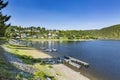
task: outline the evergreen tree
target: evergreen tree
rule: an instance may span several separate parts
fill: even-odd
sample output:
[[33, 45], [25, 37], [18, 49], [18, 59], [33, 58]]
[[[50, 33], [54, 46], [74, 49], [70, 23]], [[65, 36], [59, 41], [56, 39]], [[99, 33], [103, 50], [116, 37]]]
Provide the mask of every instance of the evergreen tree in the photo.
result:
[[6, 30], [10, 25], [11, 24], [7, 24], [5, 23], [9, 20], [11, 16], [3, 15], [2, 13], [2, 9], [5, 8], [8, 4], [8, 2], [4, 2], [3, 0], [0, 0], [0, 37], [6, 36], [5, 35]]

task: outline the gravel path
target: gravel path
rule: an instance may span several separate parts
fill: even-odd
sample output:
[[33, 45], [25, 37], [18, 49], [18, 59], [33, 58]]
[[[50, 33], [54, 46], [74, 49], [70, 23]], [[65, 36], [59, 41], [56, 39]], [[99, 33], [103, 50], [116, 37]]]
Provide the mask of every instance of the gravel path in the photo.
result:
[[[7, 52], [4, 53], [4, 54], [6, 58], [8, 61], [9, 62], [14, 65], [20, 70], [22, 70], [19, 72], [24, 72], [22, 73], [26, 76], [34, 75], [33, 74], [36, 70], [36, 69], [22, 62], [22, 60], [11, 54]], [[4, 46], [1, 46], [7, 51], [9, 51], [9, 49]]]

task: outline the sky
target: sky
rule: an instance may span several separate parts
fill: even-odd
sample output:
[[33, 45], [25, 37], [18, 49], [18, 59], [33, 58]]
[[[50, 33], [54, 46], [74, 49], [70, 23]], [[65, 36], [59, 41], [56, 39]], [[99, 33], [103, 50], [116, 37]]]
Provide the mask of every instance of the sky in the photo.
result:
[[6, 14], [12, 16], [8, 23], [11, 23], [12, 25], [16, 25], [24, 27], [37, 26], [44, 27], [48, 29], [52, 29], [69, 30], [83, 30], [96, 29], [100, 29], [104, 27], [106, 27], [117, 24], [120, 24], [120, 0], [6, 0], [10, 2], [9, 3], [7, 7], [2, 11], [4, 15]]

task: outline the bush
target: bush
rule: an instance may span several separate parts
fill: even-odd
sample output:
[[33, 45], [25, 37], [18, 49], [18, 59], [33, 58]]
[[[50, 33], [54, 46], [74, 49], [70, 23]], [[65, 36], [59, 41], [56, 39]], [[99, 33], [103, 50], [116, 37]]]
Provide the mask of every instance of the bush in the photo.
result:
[[31, 64], [41, 62], [39, 63], [43, 65], [44, 63], [44, 61], [40, 59], [35, 59], [31, 56], [22, 55], [22, 57], [20, 54], [20, 57], [23, 61], [24, 62], [28, 64]]
[[50, 65], [47, 67], [52, 68], [54, 67]]
[[46, 63], [42, 60], [41, 59], [40, 65], [44, 65]]
[[0, 61], [0, 66], [4, 65], [5, 63], [6, 65], [6, 62], [1, 60]]
[[34, 76], [35, 78], [43, 80], [46, 80], [46, 76], [44, 72], [40, 71], [36, 72], [35, 71]]
[[32, 61], [33, 57], [31, 56], [22, 55], [21, 58], [24, 59], [31, 59]]

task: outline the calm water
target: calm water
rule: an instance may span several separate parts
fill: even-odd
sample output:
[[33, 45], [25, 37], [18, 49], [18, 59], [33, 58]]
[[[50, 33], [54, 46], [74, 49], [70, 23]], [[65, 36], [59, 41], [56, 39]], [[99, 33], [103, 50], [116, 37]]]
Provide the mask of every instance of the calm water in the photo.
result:
[[[90, 67], [85, 69], [86, 68], [82, 68], [80, 69], [81, 73], [87, 76], [92, 78], [93, 77], [97, 78], [92, 80], [120, 80], [120, 41], [109, 41], [111, 40], [107, 41], [97, 40], [95, 41], [85, 41], [79, 42], [81, 41], [75, 42], [45, 42], [46, 43], [42, 42], [35, 42], [34, 41], [33, 46], [39, 49], [40, 46], [47, 46], [49, 49], [51, 46], [56, 48], [58, 49], [58, 53], [56, 54], [63, 55], [68, 55], [79, 59], [87, 62], [90, 63]], [[50, 54], [52, 54], [51, 52]]]

